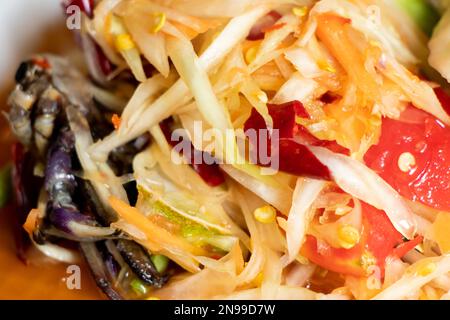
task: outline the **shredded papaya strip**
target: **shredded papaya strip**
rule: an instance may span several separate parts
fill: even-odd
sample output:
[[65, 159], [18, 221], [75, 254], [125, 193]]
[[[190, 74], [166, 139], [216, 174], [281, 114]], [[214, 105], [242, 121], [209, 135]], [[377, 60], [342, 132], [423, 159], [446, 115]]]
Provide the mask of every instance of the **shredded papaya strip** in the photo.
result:
[[135, 227], [146, 235], [147, 240], [152, 241], [150, 242], [164, 243], [184, 251], [189, 252], [195, 255], [202, 255], [206, 256], [207, 252], [203, 249], [192, 245], [182, 239], [175, 236], [165, 229], [157, 225], [151, 221], [137, 209], [114, 197], [110, 197], [109, 202], [111, 206], [117, 213], [122, 220]]

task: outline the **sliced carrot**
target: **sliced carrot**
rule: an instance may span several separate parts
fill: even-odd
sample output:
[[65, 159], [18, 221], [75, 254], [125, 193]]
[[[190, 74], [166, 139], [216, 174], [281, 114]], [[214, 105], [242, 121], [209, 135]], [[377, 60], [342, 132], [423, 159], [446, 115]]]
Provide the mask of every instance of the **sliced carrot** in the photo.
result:
[[[204, 249], [194, 246], [187, 241], [170, 233], [170, 232], [152, 222], [136, 208], [130, 206], [124, 202], [114, 197], [110, 197], [109, 202], [111, 206], [118, 214], [120, 218], [145, 234], [149, 242], [153, 242], [159, 244], [165, 244], [193, 254], [207, 256], [208, 254]], [[143, 244], [147, 243], [144, 239]]]
[[40, 210], [38, 209], [32, 209], [28, 215], [23, 227], [30, 236], [31, 237], [33, 233], [36, 228], [38, 220], [38, 218], [40, 214]]
[[112, 123], [113, 123], [114, 127], [116, 130], [119, 129], [121, 122], [121, 118], [118, 116], [120, 115], [114, 114], [111, 119]]
[[317, 16], [317, 36], [322, 42], [347, 73], [353, 82], [357, 84], [363, 92], [373, 96], [377, 91], [377, 84], [371, 75], [367, 71], [365, 67], [365, 56], [358, 50], [358, 46], [354, 42], [351, 32], [356, 32], [356, 30], [352, 29], [351, 20], [336, 15], [331, 13], [325, 13]]

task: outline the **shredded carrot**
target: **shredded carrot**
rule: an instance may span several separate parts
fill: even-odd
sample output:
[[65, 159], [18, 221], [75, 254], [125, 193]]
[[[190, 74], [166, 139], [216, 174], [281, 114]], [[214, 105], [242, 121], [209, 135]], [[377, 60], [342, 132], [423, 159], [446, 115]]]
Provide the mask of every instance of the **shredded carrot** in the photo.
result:
[[261, 31], [264, 33], [266, 33], [274, 31], [280, 29], [286, 25], [286, 23], [278, 23], [280, 24], [276, 24], [272, 26], [265, 28], [264, 27]]
[[40, 214], [40, 210], [38, 209], [32, 209], [28, 215], [23, 227], [30, 236], [32, 236], [33, 233], [36, 228], [38, 220], [38, 218]]
[[115, 114], [114, 114], [111, 119], [112, 123], [113, 123], [114, 127], [116, 130], [119, 129], [119, 128], [121, 124], [121, 119], [119, 115]]
[[[194, 246], [185, 240], [170, 233], [170, 232], [151, 221], [136, 208], [130, 206], [124, 202], [114, 197], [110, 197], [109, 202], [111, 206], [117, 213], [122, 220], [138, 229], [145, 234], [147, 238], [148, 242], [163, 243], [168, 245], [193, 254], [196, 255], [202, 255], [206, 256], [207, 252], [202, 248]], [[147, 241], [142, 241], [141, 245], [145, 245]]]
[[370, 94], [378, 92], [378, 86], [372, 76], [367, 71], [365, 68], [365, 57], [359, 50], [353, 41], [350, 33], [354, 30], [351, 25], [351, 20], [329, 13], [325, 13], [317, 16], [317, 36], [345, 70], [353, 81], [360, 87], [361, 91]]

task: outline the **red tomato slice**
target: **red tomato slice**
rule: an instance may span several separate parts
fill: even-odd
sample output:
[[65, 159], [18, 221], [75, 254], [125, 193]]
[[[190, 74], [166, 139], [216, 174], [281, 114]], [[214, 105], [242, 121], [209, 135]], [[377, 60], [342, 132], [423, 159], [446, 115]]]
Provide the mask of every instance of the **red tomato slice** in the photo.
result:
[[308, 259], [319, 266], [328, 270], [339, 273], [358, 277], [366, 275], [366, 271], [360, 263], [363, 252], [363, 246], [358, 245], [351, 249], [346, 249], [329, 247], [324, 250], [318, 248], [318, 243], [316, 238], [310, 235], [307, 235], [305, 242], [302, 247], [301, 254]]
[[[361, 202], [362, 207], [363, 229], [360, 241], [357, 245], [350, 249], [336, 248], [329, 246], [320, 249], [316, 238], [312, 236], [307, 236], [306, 240], [301, 250], [301, 254], [316, 264], [326, 269], [343, 274], [360, 277], [368, 274], [367, 267], [373, 264], [377, 265], [380, 269], [381, 275], [384, 276], [384, 271], [386, 259], [390, 256], [401, 257], [411, 250], [418, 244], [422, 242], [423, 238], [419, 237], [413, 240], [407, 242], [403, 242], [403, 237], [394, 227], [385, 213], [365, 203]], [[364, 256], [368, 259], [373, 259], [372, 263], [369, 261], [364, 262]]]
[[[382, 131], [379, 144], [372, 147], [366, 154], [364, 159], [367, 165], [375, 171], [403, 196], [411, 200], [420, 202], [431, 207], [442, 210], [450, 210], [450, 129], [432, 115], [411, 106], [404, 111], [399, 120], [383, 118]], [[407, 152], [414, 157], [410, 157], [409, 168], [403, 166], [403, 171], [399, 165], [399, 158], [403, 155], [404, 160]]]

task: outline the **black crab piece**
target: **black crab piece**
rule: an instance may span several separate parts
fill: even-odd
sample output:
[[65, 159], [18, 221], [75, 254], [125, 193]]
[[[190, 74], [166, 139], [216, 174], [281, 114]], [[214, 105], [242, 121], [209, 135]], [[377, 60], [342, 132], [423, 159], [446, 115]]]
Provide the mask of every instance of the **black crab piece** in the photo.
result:
[[[158, 288], [162, 287], [167, 282], [168, 277], [159, 273], [153, 263], [149, 255], [145, 249], [134, 241], [126, 239], [118, 239], [114, 244], [124, 260], [135, 274], [143, 281], [148, 284]], [[88, 181], [85, 180], [80, 183], [80, 187], [85, 200], [86, 209], [97, 214], [98, 218], [105, 226], [117, 220], [117, 215], [113, 214], [108, 210], [105, 209], [97, 195], [92, 184]]]
[[96, 282], [98, 287], [104, 292], [106, 296], [112, 300], [123, 300], [122, 296], [116, 289], [112, 284], [112, 281], [108, 272], [108, 267], [105, 262], [104, 258], [102, 254], [97, 247], [95, 242], [81, 242], [80, 245], [80, 250], [82, 253], [90, 268], [92, 274]]
[[48, 194], [49, 201], [48, 202], [49, 220], [52, 226], [65, 233], [77, 237], [91, 237], [106, 238], [113, 235], [115, 231], [111, 229], [102, 227], [93, 216], [81, 213], [74, 201], [74, 196], [78, 187], [77, 182], [73, 172], [72, 156], [74, 152], [74, 137], [71, 131], [67, 128], [62, 128], [56, 141], [49, 150], [48, 159], [45, 174], [45, 188]]

